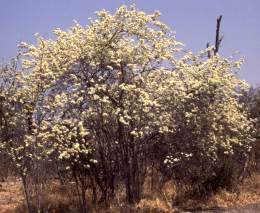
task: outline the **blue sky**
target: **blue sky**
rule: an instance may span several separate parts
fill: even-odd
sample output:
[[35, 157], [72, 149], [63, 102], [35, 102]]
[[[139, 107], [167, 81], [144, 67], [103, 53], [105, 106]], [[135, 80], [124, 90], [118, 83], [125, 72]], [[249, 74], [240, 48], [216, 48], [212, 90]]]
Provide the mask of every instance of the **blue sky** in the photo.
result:
[[241, 56], [245, 57], [245, 62], [239, 75], [253, 85], [260, 84], [260, 11], [260, 0], [138, 0], [134, 1], [112, 0], [35, 0], [0, 0], [0, 61], [6, 61], [17, 54], [17, 44], [22, 41], [32, 43], [36, 42], [33, 35], [37, 32], [46, 38], [51, 36], [51, 31], [57, 27], [65, 29], [73, 25], [73, 20], [77, 20], [80, 24], [84, 25], [88, 24], [88, 17], [94, 17], [94, 12], [104, 8], [113, 12], [122, 4], [128, 5], [135, 3], [138, 8], [149, 13], [158, 10], [162, 13], [161, 20], [170, 26], [177, 34], [177, 39], [186, 44], [185, 49], [196, 52], [204, 48], [207, 42], [214, 43], [216, 18], [221, 14], [223, 15], [222, 25], [221, 27], [224, 38], [220, 53], [226, 56], [232, 55], [235, 51], [239, 51]]

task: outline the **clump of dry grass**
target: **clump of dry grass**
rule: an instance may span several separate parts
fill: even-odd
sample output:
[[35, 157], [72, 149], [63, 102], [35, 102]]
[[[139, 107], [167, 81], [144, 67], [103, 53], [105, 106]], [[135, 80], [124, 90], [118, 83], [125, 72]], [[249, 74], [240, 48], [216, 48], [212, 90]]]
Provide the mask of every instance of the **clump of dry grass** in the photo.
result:
[[143, 199], [134, 207], [138, 210], [142, 210], [143, 211], [147, 210], [149, 212], [170, 212], [174, 211], [174, 208], [168, 204], [165, 200], [159, 198], [156, 198], [152, 199]]

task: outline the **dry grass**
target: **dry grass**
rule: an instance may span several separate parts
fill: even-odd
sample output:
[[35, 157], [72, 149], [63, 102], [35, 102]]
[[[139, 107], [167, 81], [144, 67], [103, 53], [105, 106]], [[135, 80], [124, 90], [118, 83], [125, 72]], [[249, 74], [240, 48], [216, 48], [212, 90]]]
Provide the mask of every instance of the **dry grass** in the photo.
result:
[[[260, 203], [260, 172], [247, 179], [238, 188], [235, 192], [229, 192], [225, 190], [221, 190], [207, 200], [183, 199], [179, 207], [173, 206], [173, 202], [176, 197], [176, 186], [171, 182], [166, 183], [161, 189], [160, 191], [152, 192], [149, 187], [149, 183], [146, 184], [145, 191], [143, 198], [138, 204], [130, 206], [124, 202], [123, 190], [121, 190], [117, 193], [117, 197], [110, 203], [110, 207], [106, 208], [100, 205], [94, 205], [90, 206], [92, 212], [123, 212], [127, 213], [134, 212], [175, 212], [179, 209], [203, 209], [226, 208], [242, 206], [254, 203]], [[42, 206], [44, 206], [44, 212], [77, 212], [77, 206], [75, 205], [77, 202], [73, 184], [66, 186], [62, 186], [57, 182], [51, 182], [42, 194]], [[2, 183], [2, 187], [0, 187], [0, 212], [26, 212], [24, 203], [22, 190], [20, 182], [15, 179], [8, 179], [7, 182]], [[90, 198], [90, 192], [87, 197]]]

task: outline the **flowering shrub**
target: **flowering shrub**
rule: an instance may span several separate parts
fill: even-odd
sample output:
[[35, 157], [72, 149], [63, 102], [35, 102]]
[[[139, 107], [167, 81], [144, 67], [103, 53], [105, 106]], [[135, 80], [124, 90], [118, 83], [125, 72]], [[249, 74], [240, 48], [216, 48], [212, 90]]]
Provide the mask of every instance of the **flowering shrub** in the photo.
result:
[[[232, 72], [234, 68], [240, 66], [241, 61], [234, 62], [218, 55], [205, 59], [206, 52], [201, 52], [198, 56], [188, 52], [180, 59], [174, 55], [181, 52], [182, 44], [176, 40], [173, 32], [164, 24], [158, 20], [159, 12], [149, 15], [133, 7], [122, 6], [113, 15], [104, 10], [97, 12], [97, 20], [91, 20], [89, 26], [83, 27], [77, 23], [67, 31], [59, 29], [54, 30], [55, 39], [45, 39], [37, 34], [37, 45], [20, 43], [20, 52], [22, 59], [22, 71], [17, 74], [18, 83], [14, 90], [7, 83], [1, 90], [1, 100], [7, 101], [6, 116], [13, 113], [8, 122], [1, 113], [1, 132], [5, 127], [2, 122], [7, 122], [10, 127], [14, 126], [23, 132], [17, 147], [11, 147], [16, 153], [28, 146], [33, 148], [33, 155], [26, 151], [20, 159], [26, 159], [32, 155], [37, 165], [41, 160], [61, 164], [65, 170], [72, 175], [77, 184], [81, 187], [82, 209], [86, 212], [86, 199], [85, 194], [87, 187], [91, 186], [95, 198], [97, 186], [101, 194], [100, 201], [106, 201], [114, 196], [116, 187], [121, 181], [125, 184], [127, 202], [135, 202], [140, 200], [144, 181], [154, 164], [162, 172], [162, 168], [176, 178], [201, 182], [212, 176], [224, 159], [232, 159], [238, 156], [247, 154], [251, 147], [253, 126], [246, 111], [238, 100], [242, 93], [249, 86]], [[14, 138], [13, 134], [10, 138], [2, 139], [4, 147], [11, 144]], [[1, 73], [1, 79], [5, 79], [5, 73]]]

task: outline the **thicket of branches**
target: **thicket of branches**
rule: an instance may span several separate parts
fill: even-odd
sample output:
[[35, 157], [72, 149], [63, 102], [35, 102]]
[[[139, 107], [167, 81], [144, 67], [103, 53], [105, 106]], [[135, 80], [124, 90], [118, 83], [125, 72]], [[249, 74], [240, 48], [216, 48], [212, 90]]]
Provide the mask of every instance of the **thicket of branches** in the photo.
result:
[[167, 180], [174, 180], [180, 188], [185, 185], [193, 186], [194, 193], [204, 196], [214, 192], [217, 188], [230, 186], [244, 175], [255, 143], [255, 118], [259, 119], [259, 92], [247, 93], [249, 86], [234, 74], [234, 70], [239, 67], [242, 61], [232, 61], [217, 54], [208, 55], [215, 50], [210, 47], [196, 55], [192, 53], [182, 53], [182, 44], [175, 39], [175, 34], [164, 24], [158, 20], [159, 12], [149, 15], [130, 7], [122, 6], [113, 14], [103, 10], [97, 13], [97, 19], [90, 22], [89, 26], [83, 27], [77, 24], [66, 32], [59, 29], [54, 30], [55, 40], [47, 39], [37, 35], [37, 45], [21, 43], [19, 57], [23, 64], [18, 69], [16, 61], [1, 69], [0, 78], [0, 153], [2, 167], [11, 171], [21, 178], [24, 188], [29, 212], [33, 212], [32, 197], [36, 198], [38, 209], [41, 204], [40, 194], [43, 187], [56, 177], [65, 185], [73, 180], [79, 196], [82, 212], [87, 212], [88, 204], [86, 192], [92, 191], [92, 201], [108, 204], [116, 194], [119, 186], [123, 186], [127, 203], [137, 203], [142, 197], [144, 183], [147, 178], [151, 179], [151, 187], [157, 191]]

